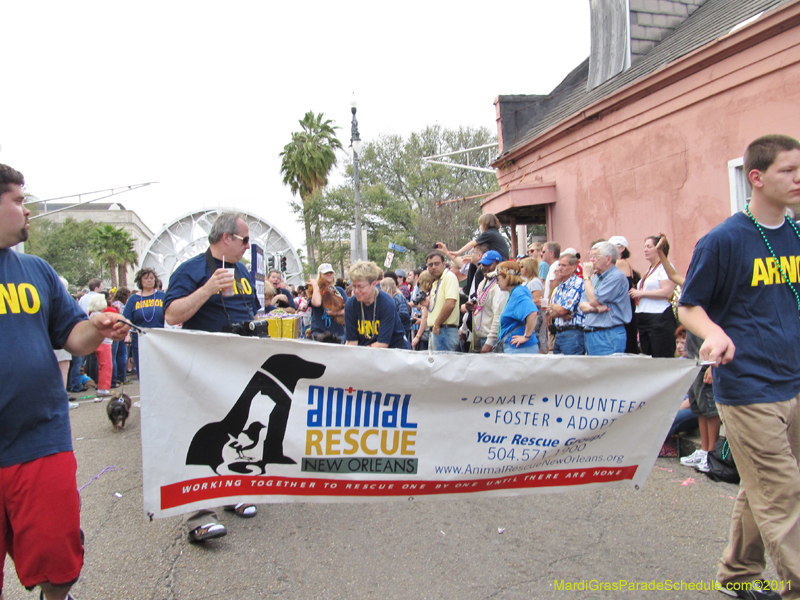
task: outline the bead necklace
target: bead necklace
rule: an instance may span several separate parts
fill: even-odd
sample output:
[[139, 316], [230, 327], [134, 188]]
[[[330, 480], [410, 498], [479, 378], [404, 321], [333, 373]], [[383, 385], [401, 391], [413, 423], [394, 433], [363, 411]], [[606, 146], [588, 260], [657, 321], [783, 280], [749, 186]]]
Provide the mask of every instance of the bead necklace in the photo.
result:
[[[475, 331], [480, 330], [482, 323], [482, 317], [483, 315], [482, 310], [486, 303], [488, 296], [490, 290], [497, 280], [496, 277], [491, 279], [489, 284], [484, 287], [476, 301], [476, 307], [473, 312], [473, 330]], [[477, 318], [478, 323], [474, 324]]]
[[150, 318], [147, 318], [144, 308], [145, 297], [143, 294], [139, 294], [142, 299], [142, 318], [148, 323], [152, 322], [154, 318], [156, 310], [156, 290], [154, 289], [148, 296], [152, 294], [153, 298], [153, 304], [151, 313]]
[[[800, 295], [793, 284], [791, 282], [766, 236], [761, 224], [757, 221], [750, 211], [748, 202], [745, 207], [745, 212], [755, 225], [766, 245], [772, 258], [782, 277], [783, 281], [788, 284], [796, 300], [800, 312]], [[788, 222], [800, 240], [800, 232], [794, 222], [788, 216], [784, 216], [786, 222]]]

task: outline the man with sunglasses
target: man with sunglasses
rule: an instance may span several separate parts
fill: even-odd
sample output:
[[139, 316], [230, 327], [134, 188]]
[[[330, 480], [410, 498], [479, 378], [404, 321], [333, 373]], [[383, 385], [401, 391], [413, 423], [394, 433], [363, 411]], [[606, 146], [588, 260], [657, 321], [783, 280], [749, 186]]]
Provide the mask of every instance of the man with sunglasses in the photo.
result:
[[459, 297], [459, 284], [456, 275], [448, 269], [444, 252], [437, 250], [430, 253], [426, 259], [427, 271], [435, 278], [430, 294], [428, 323], [431, 330], [431, 341], [434, 351], [443, 351], [458, 352], [460, 343], [458, 330], [460, 313], [456, 308]]
[[[261, 307], [247, 269], [240, 261], [249, 246], [249, 228], [245, 219], [240, 213], [224, 212], [217, 217], [208, 235], [209, 247], [207, 251], [184, 262], [172, 274], [165, 300], [165, 320], [170, 325], [183, 324], [183, 329], [213, 332], [221, 332], [233, 324], [252, 320]], [[197, 542], [224, 536], [228, 531], [219, 522], [214, 510], [200, 510], [187, 519], [190, 541]], [[227, 508], [239, 517], [248, 518], [256, 515], [257, 508], [251, 504], [241, 504]]]

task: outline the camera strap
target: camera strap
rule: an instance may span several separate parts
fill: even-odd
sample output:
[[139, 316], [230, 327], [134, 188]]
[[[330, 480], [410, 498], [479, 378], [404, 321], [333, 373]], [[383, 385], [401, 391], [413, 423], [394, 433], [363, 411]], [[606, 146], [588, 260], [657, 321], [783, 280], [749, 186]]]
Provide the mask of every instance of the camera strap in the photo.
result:
[[[209, 247], [206, 251], [204, 256], [205, 256], [206, 263], [210, 273], [209, 280], [218, 268], [214, 258]], [[221, 303], [225, 317], [227, 321], [228, 326], [231, 327], [232, 323], [227, 311], [224, 300], [224, 296], [220, 292], [220, 297]]]
[[[219, 267], [218, 267], [209, 247], [204, 254], [207, 266], [212, 277], [214, 273]], [[222, 306], [227, 322], [228, 326], [232, 326], [233, 324], [229, 316], [225, 305], [224, 296], [220, 293], [220, 298]], [[250, 303], [245, 303], [251, 320], [255, 318]], [[236, 274], [236, 263], [230, 263], [233, 269]]]

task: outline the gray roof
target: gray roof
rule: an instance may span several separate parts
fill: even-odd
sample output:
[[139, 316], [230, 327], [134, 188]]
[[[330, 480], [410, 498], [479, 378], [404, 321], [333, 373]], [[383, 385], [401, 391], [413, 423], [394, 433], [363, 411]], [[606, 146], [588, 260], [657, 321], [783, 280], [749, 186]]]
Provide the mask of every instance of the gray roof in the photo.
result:
[[[77, 204], [78, 203], [63, 203], [47, 202], [46, 204], [48, 213], [60, 209], [66, 209], [78, 211], [97, 211], [110, 210], [112, 206], [119, 206], [119, 210], [126, 210], [122, 204], [118, 203], [109, 203], [89, 202]], [[38, 202], [36, 207], [40, 207], [39, 210], [44, 210], [45, 202]]]
[[[558, 101], [548, 111], [532, 110], [536, 114], [533, 119], [521, 120], [515, 133], [507, 136], [503, 126], [504, 154], [511, 152], [529, 142], [547, 130], [596, 102], [640, 78], [728, 33], [737, 24], [764, 11], [772, 9], [793, 0], [707, 0], [670, 35], [653, 48], [644, 58], [630, 68], [590, 91], [587, 91], [588, 59], [576, 69], [549, 95], [543, 98], [532, 96], [530, 110], [541, 104], [552, 103], [553, 96], [559, 96]], [[577, 71], [581, 71], [582, 76], [578, 82], [574, 80]], [[501, 105], [505, 96], [500, 96]], [[568, 80], [570, 85], [564, 86]]]

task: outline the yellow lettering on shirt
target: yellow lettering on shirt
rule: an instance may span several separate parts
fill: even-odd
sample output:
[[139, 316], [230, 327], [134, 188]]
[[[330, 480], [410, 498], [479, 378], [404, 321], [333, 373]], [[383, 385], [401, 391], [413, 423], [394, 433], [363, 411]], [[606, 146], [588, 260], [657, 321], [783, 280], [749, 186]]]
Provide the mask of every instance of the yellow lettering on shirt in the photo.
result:
[[780, 258], [780, 264], [783, 270], [787, 275], [790, 282], [795, 283], [797, 282], [796, 261], [796, 256], [785, 257], [785, 256]]
[[377, 336], [379, 330], [380, 324], [380, 320], [374, 321], [374, 329], [373, 326], [373, 321], [359, 320], [357, 324], [357, 329], [359, 334], [368, 337]]
[[13, 314], [20, 314], [20, 312], [24, 312], [28, 314], [36, 314], [39, 310], [41, 306], [41, 301], [37, 290], [32, 284], [24, 283], [18, 286], [11, 284], [5, 285], [0, 283], [0, 314], [6, 314], [9, 312]]
[[163, 307], [163, 300], [159, 298], [157, 299], [149, 298], [137, 301], [134, 305], [134, 310], [139, 310], [143, 308]]
[[240, 283], [239, 284], [241, 289], [243, 293], [247, 295], [251, 295], [252, 293], [252, 288], [248, 279], [244, 277], [240, 279]]
[[797, 283], [800, 279], [798, 272], [800, 271], [800, 256], [781, 256], [778, 262], [772, 257], [754, 259], [751, 283], [751, 287], [757, 287], [760, 285], [769, 285], [782, 284], [786, 282], [780, 271], [782, 268], [791, 283]]
[[767, 268], [770, 281], [769, 284], [779, 283], [783, 283], [783, 280], [780, 271], [776, 262], [772, 257], [767, 257], [766, 262]]

